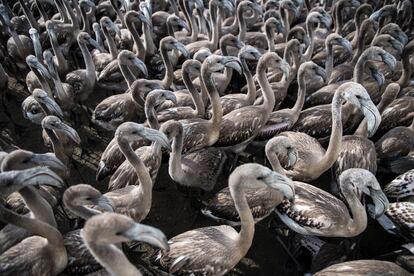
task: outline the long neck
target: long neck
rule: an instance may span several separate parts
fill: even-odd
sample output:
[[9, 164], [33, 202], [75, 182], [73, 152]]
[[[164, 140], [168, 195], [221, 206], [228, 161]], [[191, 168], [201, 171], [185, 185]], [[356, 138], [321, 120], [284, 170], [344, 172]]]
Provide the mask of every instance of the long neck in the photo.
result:
[[327, 43], [327, 57], [325, 63], [325, 69], [327, 77], [327, 80], [329, 80], [333, 69], [333, 47], [332, 43]]
[[162, 81], [162, 84], [165, 89], [169, 89], [172, 84], [174, 76], [174, 72], [173, 66], [168, 55], [168, 51], [162, 44], [161, 46], [161, 55], [164, 63], [165, 69], [165, 75]]
[[[350, 63], [352, 64], [350, 65], [355, 65], [358, 61], [363, 52], [365, 43], [365, 36], [363, 35], [359, 35], [357, 39], [357, 48], [356, 52], [353, 57]], [[362, 33], [364, 33], [363, 31]]]
[[248, 90], [247, 88], [246, 101], [247, 101], [251, 104], [253, 104], [253, 103], [256, 98], [256, 85], [255, 85], [253, 77], [249, 69], [246, 61], [245, 58], [241, 57], [240, 56], [240, 60], [243, 68], [244, 75], [246, 79]]
[[314, 48], [314, 28], [313, 23], [309, 20], [310, 21], [306, 22], [306, 27], [307, 35], [309, 39], [309, 45], [304, 55], [306, 61], [312, 60], [311, 59]]
[[[221, 17], [219, 14], [217, 17], [217, 11], [214, 5], [210, 5], [210, 17], [211, 23], [213, 26], [212, 36], [210, 42], [212, 46], [210, 50], [214, 50], [217, 49], [217, 46], [219, 42], [219, 27], [221, 23]], [[213, 1], [209, 2], [212, 3], [212, 2]]]
[[80, 48], [82, 53], [85, 64], [86, 69], [86, 73], [88, 80], [92, 83], [92, 87], [95, 84], [96, 80], [95, 70], [95, 66], [93, 60], [93, 59], [87, 47], [84, 43], [79, 43]]
[[219, 94], [217, 89], [212, 78], [212, 74], [207, 69], [206, 71], [203, 65], [202, 70], [202, 81], [205, 83], [207, 90], [209, 93], [210, 102], [212, 107], [212, 116], [210, 120], [211, 124], [211, 130], [209, 134], [211, 137], [216, 136], [217, 136], [217, 140], [218, 139], [220, 128], [221, 120], [222, 122], [223, 113]]
[[138, 190], [137, 194], [139, 198], [136, 199], [144, 210], [149, 210], [151, 205], [152, 199], [152, 180], [148, 170], [145, 165], [139, 157], [133, 150], [127, 141], [120, 137], [118, 137], [117, 140], [119, 147], [121, 151], [128, 161], [133, 167], [138, 177], [140, 185], [138, 186]]
[[50, 35], [50, 42], [57, 61], [57, 65], [62, 68], [67, 68], [67, 64], [66, 60], [58, 43], [56, 35], [54, 33]]
[[352, 47], [355, 48], [358, 42], [359, 36], [360, 34], [360, 30], [362, 22], [362, 18], [363, 18], [361, 14], [357, 11], [354, 18], [355, 26], [356, 29], [354, 33], [354, 36], [351, 43], [352, 43]]
[[125, 27], [126, 26], [125, 21], [124, 15], [120, 10], [118, 7], [119, 6], [115, 3], [113, 2], [117, 2], [116, 0], [114, 1], [112, 0], [110, 1], [112, 6], [120, 21], [121, 21], [122, 27]]
[[354, 81], [360, 84], [364, 83], [363, 82], [363, 77], [364, 67], [366, 60], [364, 53], [363, 55], [361, 55], [356, 64], [354, 69], [353, 76]]
[[128, 261], [123, 252], [113, 244], [105, 245], [99, 245], [92, 241], [85, 240], [86, 244], [89, 249], [91, 253], [108, 272], [112, 275], [135, 276], [140, 276], [142, 275], [138, 269]]
[[142, 60], [144, 61], [145, 59], [145, 53], [146, 53], [144, 44], [142, 42], [135, 25], [133, 21], [127, 20], [126, 23], [126, 25], [131, 34], [133, 40], [135, 45], [136, 45], [138, 52], [137, 57]]
[[[193, 32], [193, 27], [191, 17], [190, 11], [188, 9], [188, 1], [179, 0], [179, 5], [181, 10], [183, 11], [185, 19], [189, 26], [191, 32]], [[173, 2], [172, 0], [171, 2]], [[179, 16], [178, 14], [177, 16]]]
[[266, 24], [265, 26], [266, 36], [268, 44], [268, 51], [271, 52], [275, 52], [275, 46], [274, 37], [275, 35], [271, 26], [268, 25], [270, 24]]
[[41, 47], [40, 40], [37, 38], [35, 38], [32, 40], [35, 54], [36, 58], [42, 63], [44, 63], [43, 54], [42, 45]]
[[24, 47], [19, 35], [17, 33], [12, 26], [11, 28], [10, 26], [10, 34], [12, 37], [17, 47], [17, 50], [21, 58], [23, 59], [30, 53], [26, 53], [25, 49], [27, 49], [27, 47]]
[[[284, 27], [286, 31], [286, 34], [289, 34], [290, 30], [290, 26], [289, 13], [287, 9], [282, 8], [281, 10], [282, 14], [282, 16]], [[287, 39], [288, 36], [284, 37]]]
[[156, 112], [154, 107], [154, 103], [147, 99], [145, 103], [145, 113], [148, 123], [152, 129], [154, 129], [158, 130], [160, 127], [160, 126]]
[[245, 19], [243, 15], [244, 8], [243, 8], [240, 4], [237, 10], [238, 17], [239, 31], [238, 37], [240, 41], [245, 42], [246, 36], [246, 24]]
[[205, 113], [204, 103], [202, 99], [201, 95], [196, 89], [190, 77], [188, 72], [184, 71], [183, 76], [183, 81], [185, 85], [190, 93], [194, 104], [195, 106], [195, 112], [197, 116], [203, 117]]
[[23, 198], [27, 206], [34, 215], [36, 219], [38, 219], [54, 227], [57, 227], [57, 225], [52, 208], [44, 198], [32, 187], [26, 187], [18, 191]]
[[400, 85], [401, 89], [406, 87], [408, 84], [410, 80], [411, 72], [411, 66], [410, 59], [412, 51], [413, 50], [409, 51], [403, 51], [402, 58], [403, 70], [401, 75], [397, 82]]
[[141, 25], [143, 26], [144, 40], [146, 51], [146, 52], [147, 57], [151, 57], [156, 54], [157, 48], [154, 43], [151, 32], [149, 29], [149, 28], [148, 24], [144, 23]]
[[340, 183], [341, 190], [342, 194], [346, 201], [349, 208], [350, 213], [352, 217], [347, 226], [348, 230], [356, 235], [362, 232], [366, 228], [367, 224], [367, 216], [365, 208], [362, 204], [360, 200], [352, 189], [353, 186], [352, 183]]
[[337, 90], [332, 101], [332, 110], [331, 108], [332, 116], [332, 129], [328, 147], [321, 161], [317, 165], [320, 171], [325, 171], [331, 167], [336, 160], [340, 152], [342, 143], [342, 131], [343, 133], [342, 124], [342, 97], [340, 93], [342, 91]]
[[235, 207], [239, 215], [241, 224], [241, 228], [238, 236], [236, 241], [238, 246], [237, 247], [242, 256], [246, 254], [250, 247], [252, 243], [255, 229], [253, 216], [250, 209], [246, 199], [245, 194], [242, 187], [237, 183], [229, 183], [230, 192], [234, 201]]
[[44, 22], [45, 22], [50, 19], [49, 18], [48, 14], [45, 11], [42, 5], [40, 0], [35, 0], [35, 2], [40, 14], [41, 14], [41, 18], [42, 17]]
[[343, 33], [342, 32], [343, 22], [343, 15], [342, 13], [343, 9], [343, 5], [340, 3], [339, 2], [335, 10], [336, 17], [335, 26], [335, 32], [339, 34]]
[[270, 114], [270, 113], [273, 109], [275, 105], [275, 97], [273, 92], [266, 75], [266, 62], [261, 62], [257, 67], [257, 73], [256, 73], [259, 84], [262, 90], [264, 100], [261, 106]]
[[[66, 154], [65, 154], [61, 143], [53, 130], [46, 128], [45, 131], [52, 142], [53, 151], [54, 151], [56, 157], [60, 160], [66, 165], [70, 164], [70, 160]], [[45, 114], [47, 114], [46, 111]]]
[[63, 239], [61, 233], [54, 227], [48, 224], [37, 219], [34, 219], [27, 216], [18, 215], [12, 211], [0, 204], [1, 213], [2, 213], [1, 219], [5, 222], [10, 223], [26, 230], [30, 233], [34, 235], [40, 236], [47, 239], [49, 246], [55, 250], [64, 253], [66, 256], [66, 250], [63, 243]]
[[73, 0], [72, 3], [74, 7], [74, 9], [76, 13], [76, 19], [79, 26], [82, 24], [82, 14], [79, 4], [78, 0]]
[[169, 163], [169, 173], [172, 179], [177, 182], [181, 182], [185, 177], [185, 175], [182, 168], [182, 164], [181, 160], [182, 160], [183, 135], [183, 130], [182, 126], [179, 126], [177, 135], [174, 137], [172, 145], [172, 152], [170, 156]]
[[[52, 91], [51, 86], [45, 77], [41, 74], [37, 68], [32, 68], [33, 73], [35, 74], [39, 81], [41, 85], [42, 89], [48, 93], [48, 95], [52, 97]], [[41, 63], [40, 66], [43, 66]]]
[[63, 8], [63, 3], [61, 1], [63, 0], [55, 0], [55, 4], [57, 8], [60, 15], [60, 17], [64, 24], [65, 23], [69, 23], [69, 18], [66, 12], [66, 10], [64, 6]]
[[270, 164], [271, 164], [272, 170], [276, 172], [286, 176], [286, 171], [281, 165], [276, 153], [274, 152], [273, 151], [271, 146], [267, 147], [266, 148], [266, 156]]
[[87, 13], [85, 9], [81, 9], [81, 14], [83, 25], [82, 31], [89, 33], [91, 33], [90, 21], [89, 20]]
[[298, 119], [303, 107], [305, 99], [306, 91], [306, 83], [304, 75], [304, 73], [303, 73], [298, 76], [298, 92], [296, 101], [292, 109], [291, 108], [291, 113], [294, 117], [295, 121], [296, 120]]
[[23, 10], [23, 12], [28, 20], [30, 24], [31, 27], [34, 28], [39, 31], [39, 27], [38, 23], [29, 9], [26, 5], [24, 1], [23, 0], [19, 0], [20, 5]]
[[70, 19], [72, 23], [73, 29], [78, 31], [79, 29], [80, 31], [80, 24], [79, 24], [77, 16], [75, 15], [69, 2], [63, 0], [63, 2], [69, 15]]
[[131, 72], [128, 67], [129, 66], [122, 63], [119, 63], [119, 67], [122, 74], [126, 81], [129, 88], [130, 88], [135, 80], [135, 78], [133, 74]]
[[103, 33], [108, 44], [109, 50], [109, 51], [111, 55], [112, 60], [116, 59], [118, 55], [118, 50], [115, 44], [115, 42], [113, 38], [110, 34], [106, 27], [101, 27], [103, 31]]

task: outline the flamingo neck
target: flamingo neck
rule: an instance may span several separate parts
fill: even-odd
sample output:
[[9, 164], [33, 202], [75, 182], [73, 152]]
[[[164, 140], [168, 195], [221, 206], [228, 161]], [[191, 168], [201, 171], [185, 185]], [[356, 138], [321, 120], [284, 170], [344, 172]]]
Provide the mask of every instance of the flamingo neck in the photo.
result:
[[130, 32], [136, 48], [138, 52], [137, 55], [138, 58], [144, 61], [145, 59], [145, 47], [143, 43], [142, 42], [135, 25], [132, 21], [128, 20], [126, 22], [126, 26], [127, 28]]
[[190, 77], [188, 72], [184, 71], [183, 76], [183, 81], [185, 85], [190, 93], [195, 107], [195, 112], [197, 116], [203, 117], [205, 113], [204, 103], [200, 94], [196, 89]]
[[263, 102], [261, 105], [266, 111], [269, 115], [272, 111], [275, 105], [275, 97], [271, 87], [267, 78], [266, 73], [267, 66], [266, 62], [262, 62], [258, 64], [257, 69], [256, 75], [258, 76], [258, 82], [261, 88], [263, 95]]
[[332, 129], [328, 147], [324, 155], [318, 165], [320, 172], [324, 172], [332, 166], [336, 160], [341, 150], [343, 129], [342, 128], [342, 101], [341, 90], [338, 89], [335, 93], [332, 102], [332, 106], [331, 110], [332, 114]]
[[236, 180], [233, 178], [229, 180], [229, 186], [231, 195], [234, 201], [235, 207], [238, 213], [240, 218], [241, 228], [236, 241], [238, 249], [241, 255], [241, 256], [245, 256], [250, 247], [252, 243], [255, 230], [254, 219], [246, 199], [245, 194], [243, 188], [240, 183], [240, 179], [236, 179], [237, 182], [230, 182]]
[[253, 104], [256, 98], [257, 91], [256, 88], [253, 77], [249, 69], [246, 61], [245, 58], [241, 57], [240, 56], [240, 61], [243, 68], [243, 72], [246, 79], [248, 90], [247, 88], [247, 93], [245, 99], [245, 100], [251, 104]]
[[95, 243], [94, 241], [85, 238], [85, 242], [91, 253], [108, 272], [112, 275], [136, 276], [140, 276], [142, 275], [138, 269], [128, 261], [123, 252], [113, 244], [104, 245]]
[[304, 104], [306, 93], [306, 85], [305, 76], [304, 72], [301, 74], [299, 74], [298, 79], [298, 92], [297, 99], [292, 109], [291, 110], [291, 114], [295, 117], [296, 121], [299, 117]]
[[95, 66], [93, 60], [93, 59], [87, 47], [84, 43], [79, 43], [80, 48], [85, 62], [86, 76], [92, 87], [94, 87], [96, 80], [95, 70]]
[[162, 45], [161, 48], [161, 56], [164, 62], [165, 70], [165, 75], [162, 81], [162, 84], [165, 89], [169, 89], [172, 84], [174, 76], [174, 72], [173, 66], [168, 55], [168, 51], [165, 46]]
[[348, 181], [343, 181], [346, 183], [340, 183], [340, 188], [341, 192], [347, 203], [352, 219], [350, 219], [346, 228], [350, 237], [355, 236], [362, 232], [366, 228], [367, 224], [367, 216], [365, 208], [362, 204], [360, 200], [357, 196], [353, 188], [354, 187], [352, 183], [348, 183]]
[[327, 49], [327, 55], [325, 63], [325, 69], [327, 77], [327, 80], [329, 80], [332, 73], [333, 67], [333, 47], [332, 43], [327, 43], [326, 47]]
[[183, 128], [180, 124], [180, 126], [178, 126], [177, 135], [173, 138], [172, 149], [172, 154], [170, 155], [169, 164], [169, 173], [172, 179], [177, 182], [182, 183], [185, 177], [185, 175], [182, 168], [182, 159], [183, 137], [184, 139], [183, 132]]
[[204, 82], [206, 87], [209, 92], [209, 97], [212, 108], [212, 116], [210, 120], [211, 126], [209, 135], [212, 140], [217, 141], [219, 135], [220, 129], [220, 125], [222, 120], [223, 114], [220, 98], [217, 88], [214, 83], [211, 72], [203, 65], [201, 73], [202, 78], [202, 82]]

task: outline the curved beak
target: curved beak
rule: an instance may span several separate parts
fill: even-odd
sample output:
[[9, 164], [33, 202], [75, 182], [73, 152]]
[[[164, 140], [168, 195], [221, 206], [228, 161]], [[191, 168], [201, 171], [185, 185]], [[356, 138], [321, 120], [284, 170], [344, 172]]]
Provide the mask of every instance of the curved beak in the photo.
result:
[[375, 68], [370, 68], [371, 75], [377, 83], [379, 87], [382, 87], [384, 85], [385, 81], [385, 76]]
[[383, 62], [387, 65], [392, 72], [394, 72], [396, 64], [397, 63], [395, 58], [393, 57], [395, 56], [393, 56], [387, 52], [386, 53], [382, 55]]
[[111, 22], [110, 26], [111, 30], [117, 34], [120, 39], [121, 37], [121, 32], [119, 28], [115, 23]]
[[407, 44], [409, 40], [407, 35], [406, 33], [401, 31], [402, 32], [399, 32], [398, 36], [398, 40], [404, 45], [406, 45]]
[[29, 169], [21, 171], [20, 172], [15, 179], [15, 181], [16, 181], [22, 185], [26, 186], [31, 185], [47, 185], [57, 187], [59, 188], [64, 187], [64, 183], [62, 179], [56, 174], [48, 168], [37, 167], [35, 168]]
[[325, 84], [327, 80], [327, 75], [325, 70], [322, 67], [318, 66], [317, 66], [316, 70], [316, 74], [320, 76], [323, 80]]
[[146, 24], [150, 26], [151, 26], [152, 23], [151, 22], [149, 18], [150, 17], [147, 17], [143, 11], [138, 11], [138, 18], [141, 22]]
[[243, 48], [245, 45], [241, 40], [237, 38], [235, 46], [239, 49]]
[[183, 28], [189, 32], [190, 32], [190, 29], [188, 24], [184, 20], [180, 20], [179, 23], [179, 27]]
[[382, 15], [383, 10], [381, 9], [371, 14], [369, 18], [373, 20], [378, 21], [379, 19]]
[[228, 56], [229, 57], [225, 57], [225, 59], [223, 63], [224, 66], [228, 68], [231, 68], [235, 70], [241, 75], [243, 72], [242, 67], [239, 60], [237, 58]]
[[66, 166], [53, 154], [49, 154], [45, 153], [47, 154], [33, 154], [29, 160], [38, 166], [45, 166], [58, 173], [62, 172], [62, 171], [66, 170]]
[[387, 210], [389, 206], [389, 202], [382, 190], [378, 190], [370, 189], [370, 196], [372, 199], [375, 206], [375, 211], [374, 211], [376, 219], [383, 215], [386, 210]]
[[107, 197], [104, 195], [103, 195], [98, 198], [94, 199], [93, 201], [97, 206], [99, 209], [108, 212], [114, 212], [114, 209], [112, 201]]
[[371, 100], [367, 101], [365, 100], [361, 102], [360, 101], [361, 109], [366, 119], [367, 117], [368, 136], [371, 137], [374, 135], [378, 128], [381, 122], [381, 116], [377, 108]]
[[288, 162], [287, 166], [289, 170], [291, 168], [296, 164], [297, 160], [297, 151], [293, 149], [289, 150], [287, 155], [288, 157]]
[[136, 222], [133, 226], [126, 231], [121, 235], [130, 240], [141, 241], [152, 245], [162, 249], [168, 251], [169, 249], [168, 241], [164, 233], [158, 229], [153, 227], [137, 223]]
[[[290, 72], [290, 65], [284, 60], [282, 60], [280, 67], [281, 71], [282, 71], [286, 78], [289, 78]], [[326, 76], [326, 73], [325, 74]], [[326, 77], [325, 78], [326, 80]]]
[[324, 15], [326, 16], [322, 16], [320, 20], [320, 23], [324, 25], [327, 29], [328, 28], [331, 26], [332, 22], [332, 20], [330, 16], [328, 15]]
[[142, 73], [143, 73], [145, 77], [148, 77], [148, 70], [144, 62], [142, 61], [138, 58], [134, 58], [133, 60], [133, 64], [139, 68]]
[[76, 130], [66, 124], [62, 122], [62, 123], [59, 124], [59, 130], [63, 132], [73, 141], [77, 144], [80, 144], [81, 140]]
[[103, 53], [106, 52], [104, 48], [99, 45], [99, 43], [95, 40], [93, 38], [89, 38], [88, 41], [88, 43], [98, 50]]
[[395, 39], [393, 39], [391, 45], [392, 43], [392, 47], [399, 53], [397, 54], [401, 54], [404, 48], [404, 46], [399, 40]]
[[60, 118], [62, 118], [64, 117], [63, 112], [59, 105], [49, 96], [45, 96], [47, 97], [42, 97], [42, 101], [44, 105], [45, 105], [48, 110]]
[[177, 42], [174, 43], [174, 44], [176, 48], [177, 49], [181, 52], [186, 59], [188, 59], [190, 56], [190, 54], [186, 47], [182, 43], [177, 41]]
[[263, 10], [261, 6], [262, 5], [260, 5], [256, 3], [256, 4], [253, 5], [253, 10], [259, 14], [259, 15], [263, 14]]
[[100, 161], [98, 165], [96, 176], [96, 180], [99, 181], [103, 180], [104, 179], [110, 175], [112, 171], [107, 167], [103, 161]]
[[160, 143], [160, 145], [170, 151], [172, 150], [169, 140], [165, 134], [157, 130], [156, 130], [149, 128], [144, 128], [142, 135], [145, 138], [151, 141]]
[[263, 179], [264, 183], [269, 187], [276, 190], [280, 191], [289, 201], [293, 202], [295, 197], [295, 193], [293, 181], [287, 177], [275, 172], [271, 172], [270, 174]]
[[349, 54], [352, 54], [353, 51], [352, 44], [349, 42], [350, 41], [344, 38], [342, 38], [342, 40], [341, 38], [339, 42], [341, 46], [342, 45]]

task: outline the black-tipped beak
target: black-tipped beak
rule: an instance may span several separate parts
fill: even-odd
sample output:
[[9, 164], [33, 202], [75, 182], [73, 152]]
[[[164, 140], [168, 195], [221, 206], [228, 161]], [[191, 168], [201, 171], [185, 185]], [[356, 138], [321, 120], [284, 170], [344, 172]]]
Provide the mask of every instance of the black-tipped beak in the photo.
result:
[[380, 190], [378, 190], [370, 189], [370, 195], [372, 199], [375, 206], [375, 218], [378, 218], [383, 215], [386, 210], [387, 210], [389, 206], [389, 202], [387, 198], [384, 193]]
[[98, 165], [96, 176], [96, 180], [99, 181], [101, 181], [110, 175], [113, 172], [107, 167], [103, 161], [100, 161]]
[[158, 229], [153, 227], [137, 223], [126, 231], [122, 233], [123, 236], [130, 240], [142, 241], [167, 251], [169, 250], [169, 246], [168, 241], [164, 233]]
[[33, 154], [31, 158], [30, 157], [31, 161], [32, 162], [38, 166], [46, 166], [50, 168], [52, 170], [58, 173], [62, 172], [62, 171], [66, 170], [66, 166], [57, 158], [52, 154]]

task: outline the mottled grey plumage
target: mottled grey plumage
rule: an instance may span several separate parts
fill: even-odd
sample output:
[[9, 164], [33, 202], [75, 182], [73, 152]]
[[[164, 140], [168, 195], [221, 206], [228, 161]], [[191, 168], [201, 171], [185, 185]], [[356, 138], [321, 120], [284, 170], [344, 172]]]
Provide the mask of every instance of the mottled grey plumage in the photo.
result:
[[[234, 206], [234, 202], [231, 196], [229, 188], [225, 187], [216, 194], [214, 196], [202, 212], [203, 214], [220, 222], [232, 225], [240, 225], [240, 218], [238, 213]], [[275, 207], [281, 203], [283, 199], [283, 195], [279, 192], [275, 192], [268, 188], [261, 189], [245, 189], [245, 195], [254, 218], [256, 222], [262, 220], [274, 211]]]
[[400, 175], [392, 181], [392, 182], [385, 186], [384, 191], [387, 196], [391, 198], [394, 198], [398, 200], [414, 195], [414, 169], [410, 170], [405, 173]]
[[358, 168], [365, 169], [369, 171], [375, 175], [377, 170], [377, 154], [374, 145], [372, 141], [366, 138], [360, 136], [354, 135], [344, 136], [342, 140], [342, 144], [341, 151], [333, 167], [335, 178], [338, 182], [340, 174], [344, 171], [351, 168]]
[[315, 276], [331, 276], [342, 275], [365, 276], [375, 276], [379, 275], [386, 276], [408, 276], [412, 274], [400, 267], [394, 263], [389, 262], [385, 261], [371, 260], [359, 260], [357, 261], [351, 261], [333, 265], [320, 271], [315, 274]]
[[[114, 191], [130, 185], [139, 185], [139, 180], [137, 174], [133, 167], [126, 159], [117, 169], [111, 177], [108, 186], [108, 191]], [[147, 168], [151, 176], [153, 182], [154, 182], [161, 164], [162, 155], [161, 151], [154, 151], [152, 146], [146, 146], [138, 148], [134, 151], [140, 158]]]

